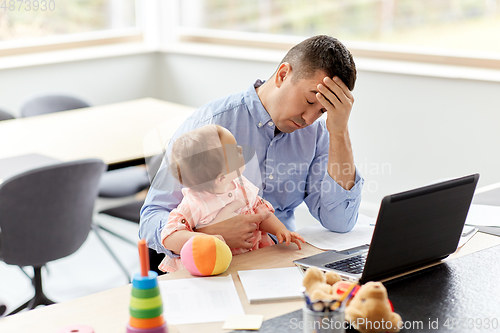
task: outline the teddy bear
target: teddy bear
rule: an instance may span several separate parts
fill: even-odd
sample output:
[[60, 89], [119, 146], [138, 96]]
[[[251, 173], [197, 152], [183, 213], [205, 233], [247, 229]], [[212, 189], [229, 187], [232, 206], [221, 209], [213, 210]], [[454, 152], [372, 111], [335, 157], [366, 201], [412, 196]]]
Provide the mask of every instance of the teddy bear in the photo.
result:
[[379, 282], [369, 282], [361, 286], [345, 310], [345, 319], [350, 322], [359, 332], [364, 333], [399, 332], [400, 328], [401, 317], [397, 313], [393, 312], [392, 306], [389, 300], [386, 288]]
[[323, 303], [330, 303], [341, 299], [345, 292], [352, 289], [353, 298], [347, 301], [347, 305], [345, 311], [345, 319], [350, 322], [359, 332], [364, 333], [399, 332], [399, 326], [402, 319], [398, 314], [393, 312], [392, 304], [389, 302], [387, 291], [381, 282], [369, 282], [360, 287], [356, 285], [353, 289], [353, 282], [342, 281], [339, 275], [334, 272], [323, 273], [320, 269], [311, 266], [304, 275], [303, 284], [315, 311], [322, 311], [324, 308], [315, 308], [314, 306], [319, 300], [319, 305]]
[[330, 272], [324, 273], [319, 269], [315, 267], [310, 267], [306, 272], [304, 276], [303, 282], [303, 286], [305, 287], [311, 301], [330, 301], [337, 300], [340, 298], [338, 294], [333, 292], [335, 290], [331, 287], [342, 279], [340, 277], [336, 272]]
[[340, 275], [334, 272], [323, 273], [319, 268], [315, 267], [310, 267], [306, 272], [303, 279], [302, 283], [306, 289], [312, 301], [313, 300], [318, 300], [323, 298], [313, 298], [313, 294], [315, 291], [317, 295], [324, 295], [328, 298], [334, 297], [332, 287], [336, 282], [340, 281]]

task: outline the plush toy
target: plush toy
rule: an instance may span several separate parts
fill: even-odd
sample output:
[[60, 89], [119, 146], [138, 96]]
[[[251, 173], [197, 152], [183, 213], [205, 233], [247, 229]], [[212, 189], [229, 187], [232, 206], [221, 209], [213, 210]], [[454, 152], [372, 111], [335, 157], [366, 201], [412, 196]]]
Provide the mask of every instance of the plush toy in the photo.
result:
[[333, 286], [336, 283], [341, 281], [341, 279], [340, 275], [332, 271], [328, 271], [330, 272], [326, 272], [325, 277], [326, 283]]
[[387, 289], [379, 282], [369, 282], [361, 286], [345, 311], [345, 317], [347, 321], [350, 321], [357, 330], [362, 333], [399, 332], [398, 323], [402, 320], [399, 314], [393, 312], [392, 305], [388, 299]]
[[333, 285], [341, 280], [340, 276], [334, 272], [330, 272], [324, 273], [319, 269], [315, 267], [309, 267], [306, 272], [303, 279], [303, 286], [305, 287], [311, 301], [330, 301], [337, 300], [341, 297], [337, 293], [333, 293], [332, 285]]
[[230, 248], [222, 241], [216, 237], [209, 235], [200, 234], [190, 238], [183, 246], [180, 253], [182, 263], [187, 270], [193, 275], [198, 276], [204, 276], [217, 275], [223, 273], [230, 265], [232, 258], [232, 254]]

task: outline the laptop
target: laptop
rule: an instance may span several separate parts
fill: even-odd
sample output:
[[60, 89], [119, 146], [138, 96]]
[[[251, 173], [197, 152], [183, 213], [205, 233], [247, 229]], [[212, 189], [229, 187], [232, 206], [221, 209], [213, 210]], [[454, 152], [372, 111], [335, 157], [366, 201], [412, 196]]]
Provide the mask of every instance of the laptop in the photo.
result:
[[297, 266], [304, 272], [308, 267], [317, 267], [324, 271], [335, 271], [345, 280], [362, 283], [373, 281], [387, 280], [397, 275], [441, 260], [456, 251], [479, 177], [479, 173], [383, 197], [370, 245], [366, 245], [342, 251], [328, 251], [294, 261]]

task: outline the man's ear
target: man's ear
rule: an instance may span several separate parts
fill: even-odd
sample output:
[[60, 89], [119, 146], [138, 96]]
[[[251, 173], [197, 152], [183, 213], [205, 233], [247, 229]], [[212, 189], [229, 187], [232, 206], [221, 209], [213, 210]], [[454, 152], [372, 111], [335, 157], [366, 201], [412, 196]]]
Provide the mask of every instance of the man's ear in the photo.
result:
[[285, 80], [290, 79], [291, 71], [291, 66], [290, 64], [285, 62], [280, 65], [276, 73], [275, 78], [275, 84], [277, 88], [281, 87], [281, 86]]

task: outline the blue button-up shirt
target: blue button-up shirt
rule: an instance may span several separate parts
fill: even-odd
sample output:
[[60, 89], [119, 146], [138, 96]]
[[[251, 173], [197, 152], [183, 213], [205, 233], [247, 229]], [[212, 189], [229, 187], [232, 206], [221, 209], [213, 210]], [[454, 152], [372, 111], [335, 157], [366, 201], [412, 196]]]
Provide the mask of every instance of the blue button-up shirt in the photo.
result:
[[[349, 232], [356, 223], [360, 203], [363, 181], [356, 168], [355, 185], [349, 190], [345, 190], [328, 174], [327, 168], [329, 145], [329, 136], [324, 119], [320, 119], [305, 128], [289, 133], [280, 133], [275, 136], [275, 126], [269, 114], [262, 104], [256, 92], [255, 88], [260, 86], [263, 82], [259, 80], [247, 90], [216, 100], [199, 108], [183, 123], [174, 135], [171, 142], [184, 133], [208, 124], [217, 124], [226, 128], [233, 134], [238, 144], [250, 146], [255, 149], [255, 157], [260, 173], [247, 167], [244, 174], [250, 181], [261, 188], [261, 195], [273, 205], [277, 217], [290, 231], [295, 231], [294, 209], [304, 201], [312, 215], [327, 229], [337, 232]], [[167, 222], [171, 210], [177, 207], [183, 197], [179, 186], [174, 190], [165, 190], [153, 184], [141, 210], [139, 237], [146, 239], [148, 246], [160, 253], [165, 253], [170, 256], [176, 256], [161, 245], [161, 230]], [[173, 176], [163, 174], [172, 178], [167, 181], [172, 182]]]

